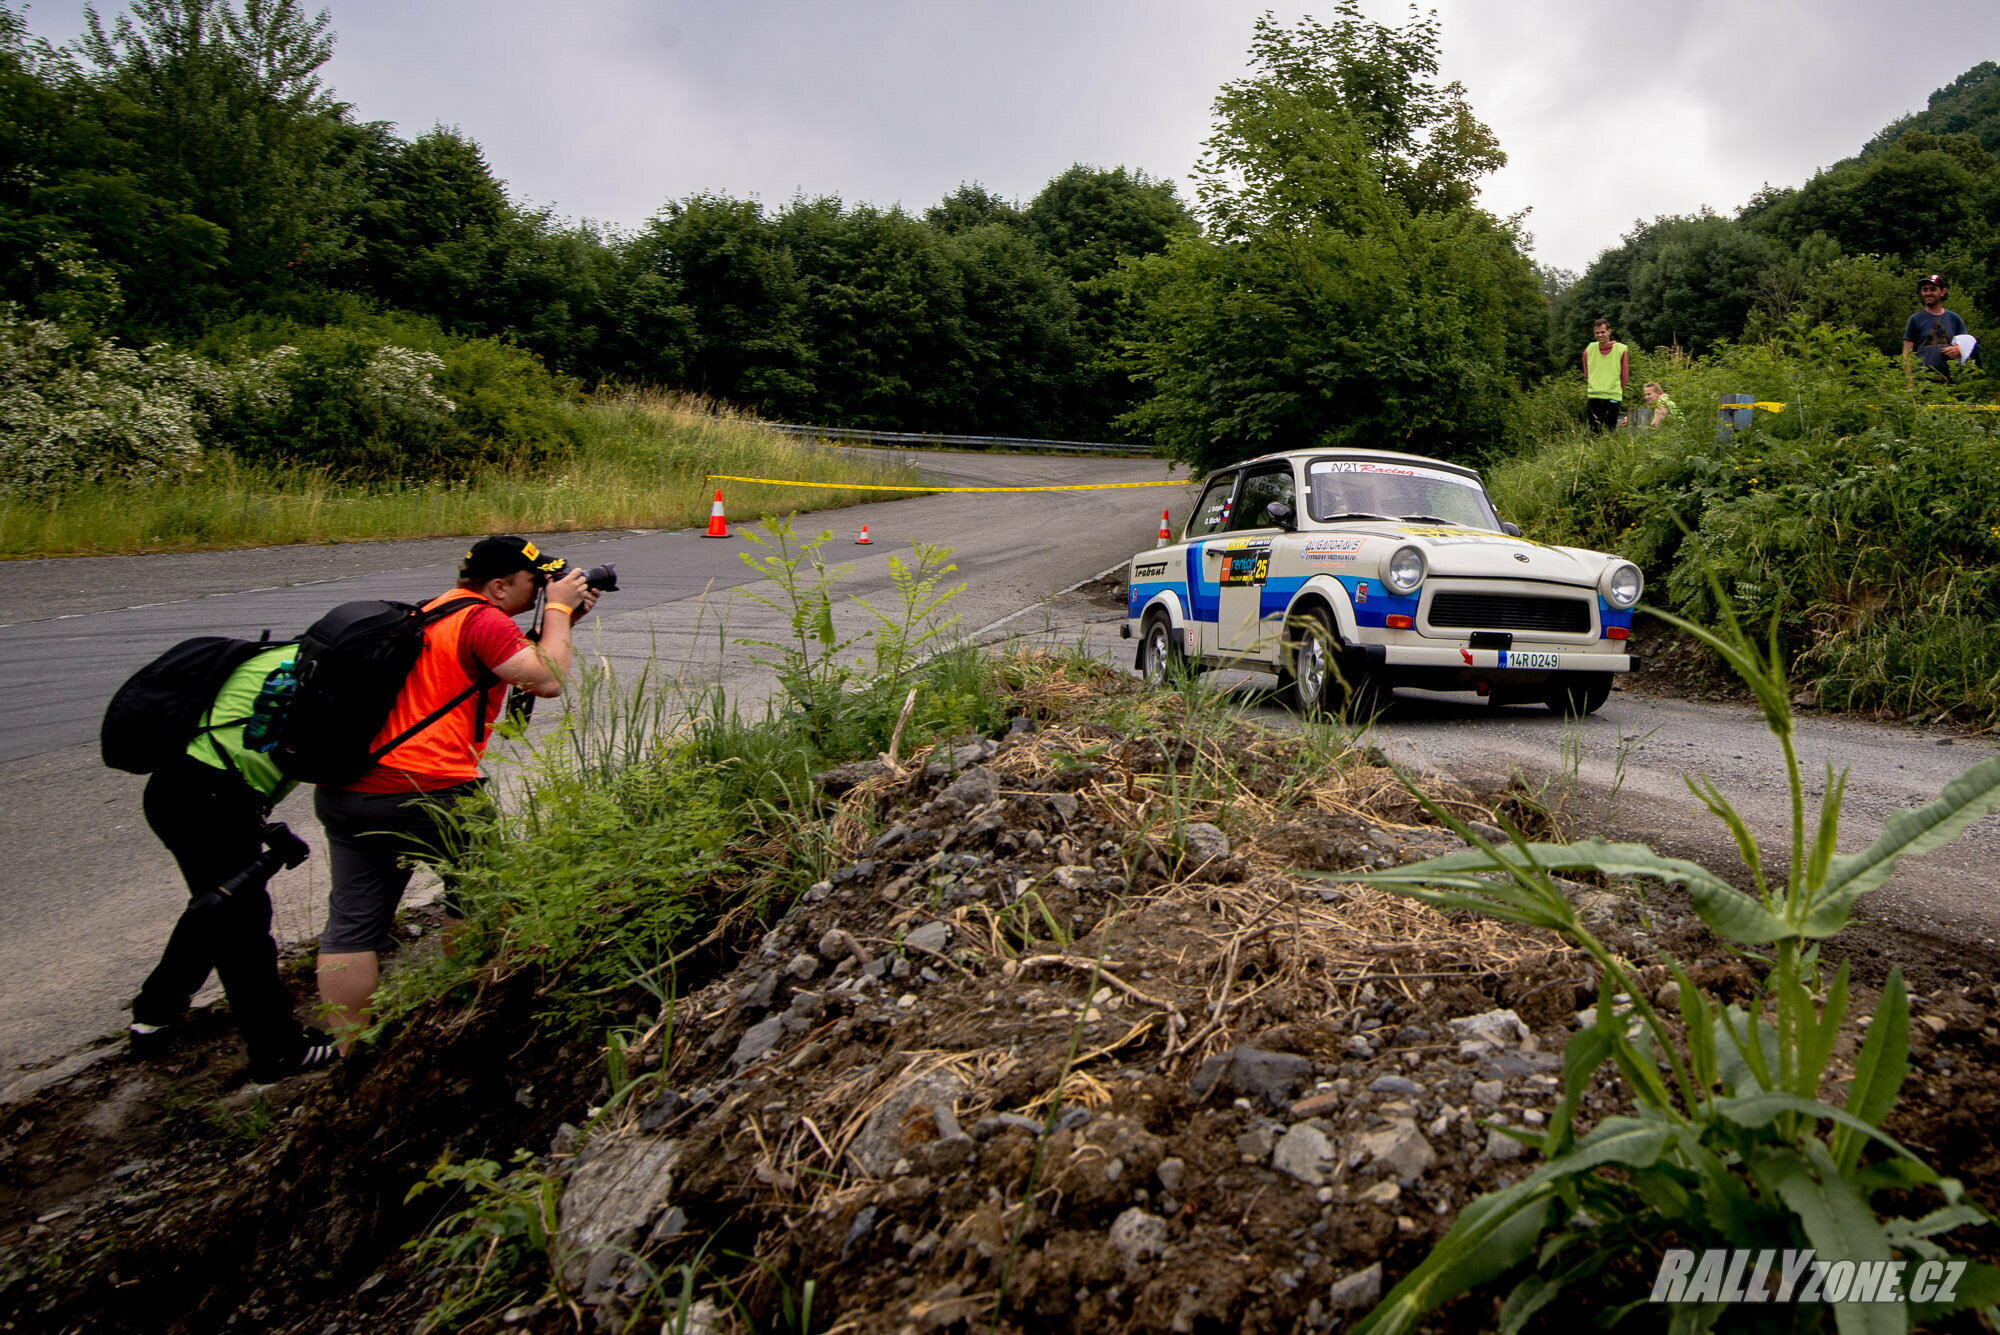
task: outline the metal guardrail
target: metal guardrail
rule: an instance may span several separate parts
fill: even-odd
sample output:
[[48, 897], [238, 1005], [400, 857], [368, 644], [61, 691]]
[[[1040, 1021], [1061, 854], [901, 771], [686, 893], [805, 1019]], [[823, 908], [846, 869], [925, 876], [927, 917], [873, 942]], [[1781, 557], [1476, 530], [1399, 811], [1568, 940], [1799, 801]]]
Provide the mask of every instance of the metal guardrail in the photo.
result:
[[848, 442], [934, 448], [985, 449], [995, 448], [1153, 457], [1155, 453], [1150, 447], [1125, 443], [1063, 441], [1028, 438], [875, 431], [860, 429], [823, 427], [763, 421], [757, 424], [787, 435], [833, 442]]

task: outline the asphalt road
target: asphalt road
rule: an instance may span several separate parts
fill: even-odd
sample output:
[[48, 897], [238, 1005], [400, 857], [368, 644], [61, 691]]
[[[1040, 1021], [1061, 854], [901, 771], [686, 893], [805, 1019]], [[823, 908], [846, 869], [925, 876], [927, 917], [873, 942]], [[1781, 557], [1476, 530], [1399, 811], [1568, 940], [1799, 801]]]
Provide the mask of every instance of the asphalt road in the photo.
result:
[[[417, 601], [449, 588], [464, 538], [178, 555], [9, 562], [11, 624], [0, 624], [0, 670], [14, 686], [0, 701], [0, 879], [0, 1100], [26, 1070], [47, 1079], [51, 1060], [123, 1025], [126, 1003], [150, 967], [186, 896], [173, 866], [139, 816], [141, 778], [107, 770], [99, 762], [94, 738], [104, 704], [126, 676], [175, 642], [197, 634], [289, 636], [339, 602], [366, 597]], [[919, 541], [950, 546], [964, 590], [952, 605], [967, 632], [1004, 620], [1072, 585], [1151, 545], [1162, 505], [1186, 513], [1182, 487], [1099, 491], [938, 495], [801, 515], [799, 533], [835, 532], [825, 557], [850, 567], [840, 594], [891, 607], [890, 561]], [[783, 638], [784, 621], [742, 594], [775, 593], [738, 559], [752, 547], [739, 524], [731, 541], [708, 541], [699, 531], [566, 535], [543, 544], [581, 564], [616, 563], [622, 584], [577, 631], [580, 655], [630, 681], [642, 669], [684, 691], [719, 684], [752, 713], [772, 684], [735, 637]], [[951, 486], [1008, 486], [1166, 479], [1166, 466], [1151, 460], [926, 453], [916, 459]], [[274, 880], [275, 930], [286, 940], [316, 935], [325, 914], [323, 857]], [[306, 794], [294, 794], [276, 813], [316, 845], [318, 832]], [[860, 630], [869, 615], [849, 602], [836, 615], [844, 630]], [[852, 543], [863, 522], [871, 528], [872, 546]], [[538, 724], [559, 712], [545, 703]]]
[[[140, 780], [99, 765], [93, 735], [105, 700], [132, 669], [189, 634], [291, 634], [337, 602], [364, 597], [421, 598], [448, 587], [463, 539], [203, 554], [11, 563], [13, 624], [0, 625], [0, 663], [16, 686], [0, 702], [0, 921], [0, 1101], [53, 1075], [53, 1059], [123, 1025], [123, 1007], [155, 956], [185, 896], [171, 863], [139, 819]], [[1501, 780], [1517, 769], [1613, 832], [1727, 869], [1736, 856], [1724, 830], [1685, 790], [1681, 775], [1706, 770], [1777, 850], [1783, 847], [1787, 800], [1774, 745], [1746, 705], [1659, 698], [1634, 688], [1574, 729], [1576, 763], [1565, 761], [1565, 724], [1538, 708], [1491, 709], [1467, 696], [1400, 695], [1376, 731], [1392, 755], [1448, 773]], [[1151, 545], [1161, 504], [1183, 516], [1189, 498], [1179, 489], [932, 496], [802, 516], [801, 532], [835, 531], [827, 557], [853, 566], [840, 589], [887, 608], [889, 560], [920, 540], [953, 547], [962, 630], [1024, 631], [1090, 640], [1128, 664], [1130, 645], [1115, 638], [1122, 610], [1082, 593], [1050, 597]], [[624, 587], [578, 629], [580, 651], [629, 680], [643, 667], [685, 692], [718, 683], [752, 712], [772, 683], [734, 637], [779, 638], [783, 620], [742, 595], [770, 592], [738, 558], [751, 545], [683, 532], [570, 535], [545, 545], [582, 563], [616, 562]], [[1815, 792], [1825, 763], [1852, 769], [1842, 849], [1860, 848], [1894, 810], [1928, 801], [1994, 744], [1925, 729], [1804, 715], [1798, 744]], [[2000, 930], [2000, 818], [1988, 818], [1947, 850], [1909, 862], [1894, 883], [1864, 900], [1863, 913], [1891, 931], [1990, 968]], [[1165, 469], [1150, 461], [971, 455], [923, 456], [956, 486], [1161, 479]], [[325, 909], [321, 858], [275, 880], [276, 930], [292, 940], [317, 934]], [[1257, 699], [1270, 677], [1218, 674], [1247, 688], [1246, 709], [1284, 727], [1294, 717], [1285, 706]], [[295, 794], [278, 813], [303, 835], [318, 838], [306, 798]], [[837, 614], [843, 629], [860, 630], [868, 614], [849, 602]], [[865, 521], [876, 544], [857, 548], [851, 538]]]
[[[1789, 853], [1789, 795], [1779, 750], [1757, 711], [1746, 703], [1675, 698], [1647, 693], [1642, 676], [1616, 693], [1598, 714], [1571, 726], [1539, 707], [1493, 708], [1469, 695], [1400, 692], [1375, 725], [1376, 740], [1399, 762], [1466, 779], [1500, 783], [1517, 773], [1549, 803], [1583, 817], [1583, 828], [1703, 862], [1736, 881], [1743, 870], [1727, 828], [1689, 793], [1682, 776], [1707, 773], [1759, 836], [1769, 875], [1783, 876]], [[1960, 736], [1946, 731], [1801, 711], [1795, 740], [1813, 819], [1828, 767], [1849, 770], [1838, 848], [1849, 853], [1868, 846], [1893, 812], [1932, 801], [1952, 779], [1996, 750], [1992, 739]], [[1856, 913], [1939, 959], [1962, 958], [1965, 966], [2000, 975], [2000, 814], [1983, 819], [1945, 849], [1903, 862], [1894, 881], [1860, 901]], [[1273, 678], [1239, 672], [1223, 677], [1248, 691], [1248, 712], [1288, 727], [1290, 708], [1263, 697]]]

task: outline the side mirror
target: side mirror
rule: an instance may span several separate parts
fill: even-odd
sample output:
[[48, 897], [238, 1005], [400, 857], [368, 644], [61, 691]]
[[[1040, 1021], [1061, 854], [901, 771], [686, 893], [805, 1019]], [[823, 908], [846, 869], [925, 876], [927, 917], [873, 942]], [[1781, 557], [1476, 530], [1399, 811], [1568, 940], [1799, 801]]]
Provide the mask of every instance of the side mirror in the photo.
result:
[[1521, 536], [1522, 531], [1519, 526], [1511, 522], [1505, 521], [1501, 521], [1501, 529], [1506, 535], [1516, 537]]
[[1265, 506], [1265, 514], [1274, 524], [1289, 531], [1295, 529], [1295, 516], [1290, 506], [1281, 501], [1272, 501]]

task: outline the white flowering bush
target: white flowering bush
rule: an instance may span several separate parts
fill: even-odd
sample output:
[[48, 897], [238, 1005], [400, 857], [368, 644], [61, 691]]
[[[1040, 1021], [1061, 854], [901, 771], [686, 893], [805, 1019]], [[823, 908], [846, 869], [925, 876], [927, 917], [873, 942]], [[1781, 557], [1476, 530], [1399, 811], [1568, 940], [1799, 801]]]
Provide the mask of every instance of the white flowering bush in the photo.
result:
[[16, 307], [0, 304], [0, 491], [41, 498], [90, 483], [148, 480], [185, 471], [200, 462], [208, 407], [230, 395], [229, 376], [211, 363], [157, 345], [141, 350], [85, 341], [52, 322], [24, 319]]

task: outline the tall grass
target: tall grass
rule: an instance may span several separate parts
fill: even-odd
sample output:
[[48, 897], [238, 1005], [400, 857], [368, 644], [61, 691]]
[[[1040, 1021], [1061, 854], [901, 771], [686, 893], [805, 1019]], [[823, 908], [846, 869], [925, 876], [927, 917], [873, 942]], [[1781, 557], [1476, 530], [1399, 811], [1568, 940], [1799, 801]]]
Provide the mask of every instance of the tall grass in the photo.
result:
[[[0, 494], [0, 557], [104, 554], [446, 536], [485, 531], [532, 533], [629, 528], [668, 529], [705, 523], [714, 493], [704, 476], [719, 473], [812, 481], [910, 485], [921, 481], [912, 468], [777, 435], [701, 400], [648, 391], [626, 391], [563, 407], [581, 444], [564, 458], [533, 468], [498, 467], [458, 479], [352, 485], [324, 472], [248, 465], [216, 452], [196, 474], [155, 484], [89, 487], [44, 502]], [[881, 499], [879, 493], [725, 483], [731, 522]]]

